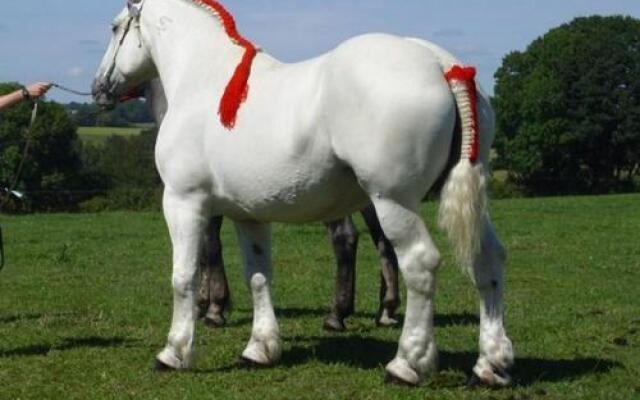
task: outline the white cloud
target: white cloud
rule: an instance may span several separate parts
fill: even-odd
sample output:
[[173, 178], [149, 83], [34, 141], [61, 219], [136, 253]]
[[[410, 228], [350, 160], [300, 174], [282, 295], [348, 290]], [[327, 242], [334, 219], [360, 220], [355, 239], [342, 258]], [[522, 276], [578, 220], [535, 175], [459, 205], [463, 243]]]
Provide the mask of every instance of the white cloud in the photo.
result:
[[67, 71], [67, 75], [70, 77], [71, 77], [75, 78], [84, 76], [86, 72], [84, 68], [79, 66], [74, 66]]

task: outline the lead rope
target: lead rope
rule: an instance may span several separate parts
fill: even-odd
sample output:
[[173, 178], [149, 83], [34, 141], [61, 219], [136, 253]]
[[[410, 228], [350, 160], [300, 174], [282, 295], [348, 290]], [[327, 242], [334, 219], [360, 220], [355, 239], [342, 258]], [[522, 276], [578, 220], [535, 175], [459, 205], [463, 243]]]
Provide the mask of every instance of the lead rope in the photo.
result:
[[26, 142], [23, 151], [22, 157], [16, 173], [12, 184], [9, 188], [9, 192], [13, 193], [19, 181], [28, 153], [31, 144], [33, 127], [37, 116], [38, 108], [38, 103], [39, 102], [35, 101], [32, 109], [30, 122], [26, 132]]
[[[10, 187], [6, 188], [0, 188], [0, 191], [4, 191], [7, 196], [14, 196], [18, 198], [22, 198], [22, 194], [16, 191], [15, 191], [24, 167], [32, 140], [33, 126], [34, 126], [38, 111], [38, 101], [34, 101], [29, 124], [26, 133], [26, 141], [21, 160], [12, 183]], [[89, 92], [84, 92], [68, 88], [54, 82], [50, 82], [49, 85], [63, 91], [81, 96], [90, 96], [93, 94]], [[5, 265], [5, 258], [2, 228], [0, 224], [0, 270], [1, 272]], [[0, 206], [4, 203], [0, 200]]]
[[[33, 103], [29, 125], [26, 132], [26, 141], [21, 160], [10, 188], [4, 188], [4, 191], [11, 195], [20, 197], [15, 190], [20, 178], [32, 141], [33, 128], [38, 114], [38, 102], [36, 99]], [[65, 87], [54, 82], [50, 82], [49, 85], [51, 86], [70, 93], [81, 96], [91, 96], [91, 92], [83, 92]]]
[[[38, 111], [38, 103], [36, 100], [33, 104], [29, 125], [26, 131], [26, 142], [23, 151], [22, 157], [11, 186], [2, 190], [6, 192], [7, 196], [14, 196], [18, 198], [22, 196], [20, 193], [15, 191], [16, 187], [19, 182], [25, 163], [32, 140], [33, 126], [34, 126]], [[0, 272], [4, 268], [5, 262], [4, 246], [3, 241], [2, 229], [0, 225]]]
[[66, 92], [81, 96], [90, 96], [93, 94], [90, 92], [83, 92], [68, 88], [53, 82], [49, 82], [50, 86], [61, 90]]

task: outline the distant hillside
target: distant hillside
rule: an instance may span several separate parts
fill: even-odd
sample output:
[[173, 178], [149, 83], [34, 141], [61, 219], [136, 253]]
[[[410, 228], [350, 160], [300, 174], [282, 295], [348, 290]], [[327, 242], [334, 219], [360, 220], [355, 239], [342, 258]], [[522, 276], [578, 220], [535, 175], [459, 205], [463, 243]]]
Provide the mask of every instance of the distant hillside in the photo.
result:
[[77, 126], [98, 126], [125, 127], [137, 124], [144, 124], [153, 123], [153, 118], [144, 100], [133, 100], [120, 104], [112, 111], [106, 112], [100, 110], [94, 103], [80, 103], [74, 102], [64, 105], [69, 114]]

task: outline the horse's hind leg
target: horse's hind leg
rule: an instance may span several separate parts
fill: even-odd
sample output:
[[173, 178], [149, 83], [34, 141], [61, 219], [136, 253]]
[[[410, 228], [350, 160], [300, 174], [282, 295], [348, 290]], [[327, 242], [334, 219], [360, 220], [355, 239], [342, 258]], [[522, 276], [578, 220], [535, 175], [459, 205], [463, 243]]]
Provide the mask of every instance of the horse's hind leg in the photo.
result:
[[249, 366], [257, 365], [261, 366], [270, 365], [276, 362], [281, 354], [281, 344], [278, 327], [271, 299], [270, 288], [272, 276], [271, 253], [271, 230], [270, 225], [266, 224], [243, 222], [236, 222], [235, 225], [242, 255], [246, 280], [251, 291], [253, 300], [253, 323], [251, 337], [247, 346], [242, 354], [242, 361]]
[[408, 206], [389, 199], [373, 199], [373, 202], [385, 234], [392, 243], [397, 255], [400, 269], [407, 287], [406, 314], [396, 356], [386, 367], [388, 381], [413, 385], [417, 385], [431, 372], [435, 371], [437, 362], [437, 353], [433, 333], [433, 299], [435, 288], [435, 273], [440, 263], [440, 255], [418, 213], [418, 202]]
[[400, 303], [400, 299], [398, 281], [398, 261], [393, 247], [384, 234], [376, 213], [374, 206], [371, 204], [361, 211], [363, 218], [369, 229], [370, 235], [378, 251], [381, 264], [380, 302], [379, 309], [376, 318], [376, 323], [381, 326], [395, 326], [398, 322], [396, 318], [396, 311]]
[[324, 329], [330, 331], [343, 332], [346, 328], [343, 320], [354, 312], [355, 272], [356, 255], [359, 235], [350, 216], [348, 216], [343, 219], [326, 223], [332, 243], [337, 265], [335, 284], [335, 292], [333, 302], [330, 313], [325, 317], [323, 325]]
[[189, 368], [192, 364], [194, 344], [196, 313], [196, 280], [204, 231], [208, 220], [204, 206], [204, 197], [195, 195], [188, 197], [178, 195], [165, 188], [163, 207], [173, 246], [173, 270], [172, 281], [174, 292], [173, 316], [167, 344], [163, 350], [157, 355], [156, 368], [160, 370]]
[[205, 324], [212, 327], [221, 327], [225, 325], [226, 321], [224, 314], [230, 307], [230, 292], [224, 266], [220, 236], [223, 218], [220, 216], [211, 218], [206, 231], [205, 244], [204, 263], [202, 267], [201, 284], [199, 293], [198, 302], [200, 316], [204, 318]]
[[506, 334], [503, 322], [503, 300], [504, 280], [503, 276], [505, 261], [505, 250], [500, 242], [488, 217], [486, 217], [482, 239], [481, 254], [476, 258], [473, 270], [475, 284], [480, 294], [480, 333], [479, 338], [480, 356], [474, 368], [470, 384], [484, 384], [492, 386], [503, 386], [510, 383], [509, 368], [513, 365], [514, 357], [511, 341]]

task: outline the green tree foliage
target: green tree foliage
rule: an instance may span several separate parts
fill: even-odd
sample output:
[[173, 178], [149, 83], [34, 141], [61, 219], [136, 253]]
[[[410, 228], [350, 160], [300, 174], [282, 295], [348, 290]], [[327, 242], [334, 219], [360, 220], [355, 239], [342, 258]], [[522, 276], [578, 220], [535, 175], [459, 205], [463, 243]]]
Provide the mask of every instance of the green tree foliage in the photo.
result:
[[160, 204], [159, 198], [161, 193], [162, 183], [156, 170], [154, 158], [154, 149], [157, 133], [156, 129], [144, 130], [140, 135], [132, 136], [111, 136], [103, 143], [85, 146], [82, 156], [85, 172], [94, 177], [102, 177], [102, 180], [93, 179], [94, 186], [89, 190], [101, 194], [81, 204], [81, 209], [89, 211], [96, 211], [120, 209], [133, 210], [140, 210], [158, 208]]
[[523, 52], [513, 52], [505, 57], [502, 67], [497, 71], [494, 104], [497, 114], [497, 129], [496, 148], [500, 165], [509, 171], [510, 179], [525, 186], [532, 194], [597, 193], [629, 189], [640, 172], [640, 20], [622, 16], [606, 17], [595, 16], [578, 19], [554, 29], [535, 41]]
[[[29, 134], [31, 138], [28, 152], [24, 161], [24, 166], [20, 176], [16, 177], [27, 140], [27, 129], [30, 121], [32, 104], [24, 102], [0, 113], [0, 188], [11, 187], [17, 178], [16, 189], [27, 193], [26, 203], [7, 201], [6, 193], [1, 194], [3, 198], [4, 211], [11, 211], [12, 206], [22, 209], [44, 210], [62, 207], [73, 201], [69, 189], [74, 187], [80, 179], [80, 170], [81, 164], [79, 155], [76, 128], [63, 106], [52, 102], [40, 101], [37, 119]], [[0, 84], [0, 94], [6, 94], [19, 88], [18, 84]]]
[[98, 150], [101, 154], [98, 163], [100, 169], [110, 177], [110, 188], [136, 188], [155, 187], [160, 185], [160, 180], [155, 168], [154, 153], [156, 130], [145, 130], [139, 135], [127, 137], [119, 136], [111, 136]]
[[[110, 113], [101, 114], [95, 105], [74, 103], [64, 106], [50, 101], [40, 101], [37, 118], [29, 135], [31, 139], [24, 166], [15, 187], [13, 187], [19, 165], [23, 157], [32, 107], [30, 103], [24, 102], [0, 113], [0, 207], [2, 212], [29, 211], [73, 211], [79, 208], [94, 211], [109, 209], [146, 209], [158, 207], [161, 182], [155, 168], [154, 157], [156, 130], [147, 130], [139, 135], [128, 137], [113, 136], [98, 144], [82, 144], [76, 133], [76, 122], [85, 125], [94, 125], [102, 120], [111, 125], [138, 123], [151, 121], [144, 101], [129, 102]], [[6, 194], [4, 188], [13, 188], [25, 194], [24, 199], [20, 200]], [[0, 84], [0, 94], [12, 92], [21, 86], [15, 84]]]
[[98, 106], [92, 103], [79, 103], [73, 102], [65, 105], [77, 126], [99, 126], [122, 127], [137, 123], [150, 123], [154, 122], [151, 114], [145, 102], [141, 100], [132, 100], [127, 102], [119, 104], [114, 110], [106, 112], [101, 110]]

